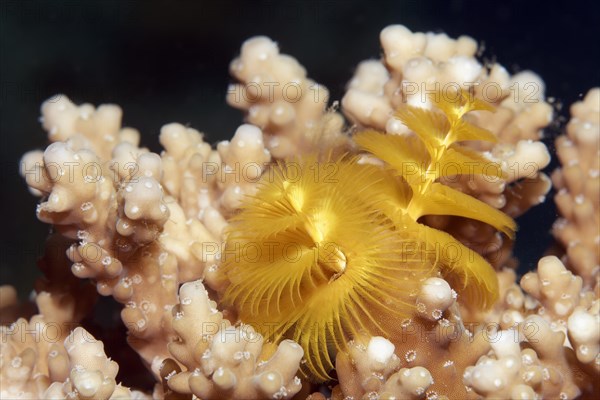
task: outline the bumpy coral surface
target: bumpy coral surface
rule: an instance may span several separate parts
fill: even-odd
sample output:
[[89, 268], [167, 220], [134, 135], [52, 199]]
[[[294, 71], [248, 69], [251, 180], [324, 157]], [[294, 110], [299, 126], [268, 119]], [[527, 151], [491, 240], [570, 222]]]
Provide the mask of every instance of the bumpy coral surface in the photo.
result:
[[[540, 135], [553, 118], [541, 78], [529, 71], [511, 76], [500, 64], [485, 65], [476, 59], [477, 45], [473, 38], [414, 32], [395, 24], [381, 31], [382, 59], [360, 63], [341, 103], [341, 112], [328, 106], [328, 90], [310, 79], [302, 65], [265, 36], [249, 39], [229, 68], [236, 82], [227, 91], [227, 103], [245, 112], [245, 122], [226, 140], [211, 147], [197, 130], [174, 122], [163, 126], [159, 138], [164, 150], [158, 155], [140, 146], [140, 132], [121, 126], [122, 111], [117, 105], [77, 105], [61, 94], [43, 103], [41, 122], [51, 144], [44, 150], [25, 153], [19, 168], [33, 195], [41, 197], [36, 216], [53, 228], [39, 266], [44, 275], [35, 284], [35, 304], [19, 304], [13, 287], [1, 286], [0, 398], [105, 399], [127, 398], [206, 399], [361, 399], [592, 398], [600, 393], [600, 269], [599, 200], [600, 88], [593, 89], [571, 108], [572, 119], [555, 144], [561, 166], [550, 179], [542, 172], [551, 159]], [[563, 253], [540, 259], [537, 269], [518, 279], [510, 260], [515, 218], [543, 201], [553, 182], [560, 216], [552, 228]], [[119, 302], [127, 336], [119, 338], [137, 352], [155, 388], [127, 389], [128, 374], [106, 355], [112, 351], [87, 331], [97, 293]]]
[[566, 249], [566, 262], [583, 278], [586, 285], [598, 285], [600, 277], [600, 254], [598, 247], [600, 240], [600, 199], [597, 195], [600, 188], [600, 90], [596, 88], [588, 92], [583, 100], [571, 106], [572, 117], [567, 126], [567, 133], [556, 141], [557, 153], [563, 167], [553, 173], [553, 182], [558, 192], [554, 198], [561, 216], [555, 223], [553, 229], [554, 235]]
[[290, 398], [301, 389], [300, 379], [296, 376], [297, 366], [303, 356], [303, 351], [299, 345], [289, 340], [283, 341], [277, 346], [265, 343], [261, 335], [248, 325], [233, 326], [215, 309], [216, 304], [208, 298], [208, 294], [200, 281], [184, 283], [179, 292], [180, 304], [173, 311], [173, 327], [181, 339], [168, 345], [172, 356], [188, 370], [168, 377], [169, 388], [179, 393], [192, 393], [199, 398], [206, 399], [239, 398]]

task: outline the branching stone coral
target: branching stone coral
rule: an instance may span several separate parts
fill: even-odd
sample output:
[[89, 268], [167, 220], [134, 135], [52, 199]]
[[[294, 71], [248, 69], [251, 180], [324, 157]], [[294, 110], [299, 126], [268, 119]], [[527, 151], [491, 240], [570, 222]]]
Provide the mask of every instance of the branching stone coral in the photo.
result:
[[[20, 318], [10, 325], [0, 327], [0, 398], [57, 399], [102, 399], [131, 398], [132, 394], [128, 389], [116, 384], [115, 380], [118, 369], [118, 365], [106, 357], [103, 351], [103, 344], [78, 325], [85, 314], [89, 313], [94, 298], [93, 294], [73, 276], [65, 276], [69, 271], [65, 253], [68, 243], [61, 236], [55, 234], [48, 239], [46, 253], [40, 264], [46, 276], [36, 281], [36, 304], [39, 312], [28, 320]], [[144, 396], [140, 392], [138, 398]]]
[[370, 397], [381, 398], [395, 398], [418, 399], [425, 398], [427, 391], [433, 382], [433, 378], [427, 369], [422, 367], [400, 368], [402, 362], [398, 356], [394, 354], [395, 346], [385, 338], [379, 337], [373, 337], [369, 339], [361, 337], [349, 344], [348, 354], [339, 354], [336, 366], [341, 377], [340, 384], [333, 392], [333, 399]]
[[557, 154], [562, 164], [562, 168], [555, 171], [552, 178], [558, 192], [554, 198], [561, 217], [555, 223], [553, 229], [554, 235], [566, 249], [567, 263], [583, 278], [586, 285], [598, 287], [600, 276], [600, 253], [599, 249], [600, 239], [600, 200], [598, 196], [600, 189], [600, 87], [589, 91], [583, 100], [571, 106], [572, 117], [567, 126], [566, 134], [556, 140]]
[[146, 398], [142, 393], [134, 394], [128, 389], [115, 382], [119, 366], [104, 355], [103, 344], [82, 328], [77, 326], [65, 339], [57, 341], [46, 349], [36, 346], [34, 341], [19, 343], [19, 338], [37, 334], [39, 338], [48, 333], [48, 325], [44, 325], [41, 318], [35, 318], [28, 322], [20, 319], [8, 328], [2, 326], [2, 358], [0, 380], [0, 394], [2, 398], [45, 399], [91, 399]]
[[38, 208], [38, 218], [52, 224], [66, 237], [76, 242], [69, 249], [68, 256], [72, 263], [71, 270], [76, 277], [94, 279], [98, 292], [103, 295], [111, 295], [118, 301], [125, 304], [122, 316], [131, 333], [130, 342], [150, 364], [155, 356], [167, 357], [166, 345], [170, 334], [164, 323], [164, 317], [175, 303], [179, 272], [183, 278], [195, 279], [202, 275], [204, 264], [189, 248], [190, 236], [201, 240], [212, 239], [200, 221], [192, 221], [188, 224], [178, 203], [166, 196], [160, 182], [162, 178], [161, 157], [137, 147], [138, 137], [132, 129], [120, 128], [121, 110], [115, 106], [94, 108], [88, 104], [76, 108], [64, 95], [48, 100], [42, 108], [44, 125], [48, 128], [51, 140], [66, 139], [52, 143], [45, 151], [28, 153], [22, 158], [21, 171], [31, 188], [45, 198]]
[[[581, 277], [575, 276], [555, 257], [549, 256], [540, 260], [537, 272], [528, 273], [521, 280], [522, 289], [530, 295], [525, 297], [513, 288], [506, 292], [512, 303], [512, 309], [500, 326], [507, 326], [506, 322], [513, 321], [512, 326], [495, 334], [498, 341], [492, 341], [493, 357], [482, 356], [475, 366], [465, 371], [465, 383], [478, 393], [492, 398], [522, 395], [529, 398], [535, 395], [574, 398], [581, 394], [581, 390], [598, 390], [597, 383], [590, 378], [598, 373], [598, 346], [592, 343], [598, 335], [598, 314], [593, 314], [598, 303], [598, 296], [590, 291], [581, 290], [582, 282]], [[570, 330], [580, 323], [586, 327], [582, 330], [572, 330], [576, 337], [571, 340]], [[499, 385], [495, 384], [494, 379], [499, 379]]]
[[264, 342], [264, 338], [248, 325], [232, 326], [216, 308], [216, 303], [210, 300], [207, 292], [200, 281], [184, 283], [179, 292], [180, 304], [173, 309], [173, 327], [180, 338], [169, 345], [169, 351], [187, 370], [172, 374], [168, 379], [168, 386], [178, 393], [192, 393], [200, 399], [221, 399], [226, 398], [255, 399], [268, 398], [281, 399], [293, 397], [301, 388], [300, 380], [296, 375], [304, 350], [297, 344], [288, 340], [282, 342], [277, 346]]
[[266, 146], [274, 157], [283, 158], [295, 155], [299, 152], [314, 152], [322, 148], [344, 146], [346, 141], [341, 132], [344, 121], [339, 114], [332, 112], [325, 114], [330, 93], [325, 87], [307, 78], [306, 71], [295, 58], [280, 53], [277, 44], [268, 38], [260, 36], [249, 39], [243, 44], [240, 56], [231, 62], [230, 73], [241, 82], [228, 87], [227, 100], [230, 105], [245, 110], [248, 122], [264, 130]]
[[[596, 87], [571, 108], [572, 119], [556, 144], [560, 167], [549, 180], [542, 172], [551, 158], [540, 137], [553, 116], [542, 79], [528, 70], [511, 76], [501, 65], [480, 63], [475, 40], [465, 36], [453, 40], [444, 34], [417, 33], [397, 24], [381, 31], [382, 59], [361, 62], [341, 102], [348, 126], [324, 87], [312, 81], [297, 60], [280, 52], [277, 44], [267, 37], [249, 38], [229, 68], [236, 82], [228, 89], [227, 103], [244, 111], [245, 123], [213, 147], [199, 130], [173, 122], [161, 127], [159, 140], [164, 149], [159, 155], [140, 146], [140, 132], [121, 126], [122, 111], [117, 105], [77, 105], [61, 94], [43, 103], [41, 122], [51, 144], [44, 150], [25, 153], [19, 169], [32, 193], [40, 198], [36, 216], [52, 227], [31, 302], [19, 303], [14, 288], [0, 285], [0, 398], [105, 399], [128, 398], [203, 399], [358, 399], [595, 398], [600, 392], [599, 192], [600, 90]], [[118, 385], [118, 365], [106, 355], [113, 350], [87, 332], [97, 292], [118, 301], [128, 341], [155, 384], [151, 395]], [[541, 258], [536, 269], [518, 279], [510, 256], [516, 226], [513, 219], [544, 200], [552, 182], [558, 190], [555, 199], [560, 215], [552, 230], [565, 254]]]
[[534, 310], [551, 324], [554, 330], [566, 333], [573, 339], [571, 346], [575, 351], [580, 362], [600, 371], [600, 357], [598, 341], [600, 337], [599, 292], [595, 291], [582, 289], [583, 283], [581, 277], [573, 274], [556, 257], [551, 256], [540, 259], [537, 272], [531, 272], [522, 277], [521, 284], [523, 290], [529, 294], [539, 302], [539, 306]]
[[[508, 397], [515, 398], [535, 398], [535, 396], [552, 397], [571, 399], [580, 395], [582, 388], [590, 391], [592, 384], [577, 364], [572, 361], [572, 350], [563, 346], [565, 335], [552, 329], [549, 323], [540, 317], [533, 315], [520, 324], [518, 330], [502, 331], [498, 332], [499, 339], [492, 343], [492, 357], [484, 356], [480, 358], [475, 366], [467, 368], [464, 375], [465, 383], [478, 393], [488, 398]], [[519, 343], [522, 338], [531, 348], [519, 348]]]
[[222, 161], [220, 172], [223, 176], [218, 181], [219, 188], [223, 191], [221, 202], [228, 210], [239, 209], [245, 196], [252, 195], [256, 192], [256, 185], [271, 160], [271, 154], [265, 147], [263, 139], [263, 132], [254, 125], [244, 124], [237, 129], [231, 141], [220, 142], [217, 146], [217, 150]]
[[[104, 355], [103, 344], [95, 339], [82, 328], [78, 327], [72, 331], [65, 340], [64, 345], [66, 352], [67, 360], [64, 359], [64, 355], [49, 355], [56, 360], [52, 362], [67, 368], [68, 374], [64, 382], [53, 382], [45, 393], [43, 398], [108, 399], [133, 398], [132, 394], [128, 389], [116, 384], [115, 379], [119, 366]], [[135, 396], [140, 398], [143, 396]]]
[[[389, 345], [381, 350], [392, 348], [394, 353], [378, 364], [368, 360], [372, 353], [364, 350], [371, 347], [371, 339], [359, 337], [353, 342], [349, 343], [350, 351], [338, 354], [336, 361], [336, 368], [340, 381], [338, 399], [348, 395], [357, 398], [385, 398], [389, 396], [397, 398], [465, 398], [468, 393], [462, 381], [462, 375], [467, 367], [477, 360], [476, 354], [485, 354], [490, 347], [488, 334], [480, 324], [466, 324], [462, 319], [456, 303], [456, 293], [449, 289], [448, 283], [439, 278], [429, 278], [423, 282], [417, 301], [417, 309], [421, 311], [412, 318], [408, 318], [400, 322], [401, 329], [389, 337]], [[441, 287], [440, 292], [432, 293], [432, 287]], [[430, 307], [440, 307], [430, 313]], [[380, 350], [377, 354], [389, 354]]]

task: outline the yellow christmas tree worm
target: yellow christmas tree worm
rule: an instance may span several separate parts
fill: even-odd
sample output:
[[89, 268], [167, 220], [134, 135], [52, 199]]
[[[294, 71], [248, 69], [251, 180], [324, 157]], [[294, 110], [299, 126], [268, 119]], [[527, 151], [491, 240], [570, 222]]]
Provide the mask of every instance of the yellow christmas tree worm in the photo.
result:
[[418, 238], [416, 230], [399, 233], [391, 220], [376, 209], [374, 203], [363, 203], [363, 199], [383, 175], [377, 169], [360, 166], [351, 157], [317, 164], [313, 160], [286, 163], [278, 166], [270, 178], [265, 178], [257, 195], [248, 201], [241, 213], [232, 219], [221, 267], [231, 282], [225, 294], [225, 301], [236, 306], [243, 321], [251, 323], [260, 331], [275, 341], [287, 336], [300, 343], [306, 352], [307, 369], [316, 380], [328, 380], [328, 371], [333, 368], [331, 361], [336, 350], [342, 348], [347, 340], [360, 331], [387, 332], [385, 316], [397, 321], [413, 314], [414, 300], [410, 300], [409, 293], [415, 289], [415, 284], [433, 273], [432, 265], [423, 261], [416, 251], [406, 252]]
[[407, 183], [412, 193], [410, 203], [397, 205], [415, 220], [424, 215], [455, 215], [478, 220], [493, 226], [512, 238], [516, 227], [515, 223], [509, 216], [470, 196], [437, 182], [438, 179], [445, 176], [471, 174], [485, 175], [491, 179], [505, 176], [500, 165], [485, 158], [480, 153], [463, 146], [458, 142], [475, 140], [495, 142], [497, 138], [488, 131], [466, 122], [463, 118], [467, 112], [475, 110], [490, 110], [490, 105], [472, 97], [467, 93], [459, 92], [454, 101], [440, 94], [431, 97], [444, 113], [408, 106], [397, 111], [397, 117], [417, 135], [387, 135], [373, 131], [363, 132], [355, 136], [354, 140], [365, 150], [370, 152], [387, 163], [390, 169], [397, 175], [403, 178], [401, 184]]
[[[460, 105], [463, 112], [449, 106], [446, 115], [424, 110], [406, 109], [399, 116], [418, 135], [414, 136], [388, 136], [374, 132], [357, 135], [357, 143], [387, 163], [389, 168], [359, 163], [357, 156], [331, 157], [318, 163], [316, 157], [281, 162], [262, 177], [257, 194], [247, 199], [240, 212], [231, 219], [220, 270], [229, 283], [223, 301], [237, 309], [241, 320], [252, 325], [265, 336], [276, 341], [285, 337], [294, 339], [304, 348], [306, 359], [305, 372], [318, 381], [328, 380], [335, 353], [360, 332], [376, 335], [390, 335], [402, 319], [415, 315], [415, 296], [422, 280], [442, 272], [470, 302], [483, 306], [490, 306], [497, 297], [498, 285], [495, 273], [483, 258], [446, 233], [418, 223], [420, 216], [433, 214], [456, 215], [485, 221], [511, 236], [515, 228], [513, 221], [500, 212], [468, 196], [435, 182], [448, 168], [435, 168], [436, 164], [446, 166], [451, 162], [459, 166], [459, 173], [466, 173], [466, 166], [489, 161], [455, 144], [460, 140], [489, 139], [482, 130], [472, 128], [462, 120], [463, 114], [479, 105], [468, 103]], [[475, 173], [486, 173], [484, 169], [474, 165]]]
[[[484, 222], [513, 238], [516, 228], [514, 220], [502, 212], [472, 197], [438, 182], [439, 177], [473, 174], [484, 175], [489, 179], [505, 177], [501, 166], [484, 157], [480, 153], [463, 146], [459, 142], [476, 140], [494, 142], [498, 139], [491, 132], [466, 122], [464, 117], [468, 112], [478, 110], [494, 111], [491, 106], [466, 92], [437, 93], [429, 98], [442, 112], [407, 106], [399, 110], [396, 115], [416, 135], [388, 135], [373, 131], [362, 132], [353, 137], [360, 147], [381, 159], [396, 178], [380, 188], [376, 193], [383, 203], [386, 215], [402, 224], [408, 214], [414, 222], [424, 215], [448, 215], [464, 217]], [[450, 281], [458, 282], [471, 301], [487, 306], [494, 302], [497, 296], [497, 286], [495, 272], [484, 259], [445, 232], [423, 227], [424, 243], [437, 246], [442, 250], [455, 247], [457, 251], [452, 262], [446, 259], [441, 271]]]

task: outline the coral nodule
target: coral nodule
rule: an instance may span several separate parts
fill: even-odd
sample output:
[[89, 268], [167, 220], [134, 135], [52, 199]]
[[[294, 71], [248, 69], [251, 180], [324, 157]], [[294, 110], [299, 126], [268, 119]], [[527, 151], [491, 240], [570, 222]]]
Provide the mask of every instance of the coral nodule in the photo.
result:
[[489, 105], [463, 92], [456, 92], [452, 99], [445, 95], [433, 100], [439, 110], [428, 110], [405, 106], [395, 115], [417, 135], [387, 135], [373, 131], [357, 133], [354, 138], [359, 147], [383, 161], [385, 166], [369, 155], [311, 156], [281, 161], [262, 176], [256, 194], [246, 197], [239, 213], [231, 218], [219, 271], [228, 285], [224, 293], [224, 302], [238, 311], [240, 319], [251, 324], [262, 334], [277, 342], [284, 338], [291, 338], [303, 347], [306, 359], [303, 370], [306, 375], [317, 381], [329, 380], [336, 352], [346, 349], [348, 341], [362, 334], [387, 336], [399, 331], [403, 321], [418, 313], [417, 290], [427, 278], [441, 275], [455, 285], [470, 303], [483, 307], [492, 305], [498, 296], [498, 284], [495, 272], [485, 259], [447, 233], [420, 223], [419, 218], [426, 215], [454, 215], [482, 221], [512, 237], [516, 228], [514, 221], [502, 212], [470, 196], [437, 182], [440, 177], [448, 175], [479, 174], [493, 179], [503, 177], [502, 168], [458, 142], [475, 140], [490, 141], [496, 139], [492, 134], [465, 121], [463, 116], [471, 110], [492, 110]]

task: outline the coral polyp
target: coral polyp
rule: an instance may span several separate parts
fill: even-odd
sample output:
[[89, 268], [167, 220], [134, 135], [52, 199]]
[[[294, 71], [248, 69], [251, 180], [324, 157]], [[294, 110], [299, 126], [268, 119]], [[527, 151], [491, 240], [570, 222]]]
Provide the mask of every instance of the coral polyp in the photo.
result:
[[[240, 319], [251, 324], [264, 335], [276, 341], [286, 337], [297, 341], [304, 349], [306, 356], [306, 372], [318, 381], [328, 380], [334, 355], [351, 339], [362, 333], [373, 335], [389, 335], [398, 328], [399, 322], [416, 314], [415, 288], [421, 286], [423, 280], [440, 273], [459, 283], [457, 287], [471, 302], [488, 307], [497, 298], [498, 288], [495, 272], [484, 259], [448, 234], [417, 222], [421, 216], [432, 214], [457, 215], [485, 221], [512, 236], [515, 226], [512, 219], [482, 202], [436, 182], [439, 176], [428, 171], [433, 165], [453, 162], [460, 166], [476, 163], [475, 171], [483, 174], [483, 159], [453, 143], [462, 140], [487, 139], [486, 135], [462, 121], [463, 114], [478, 105], [464, 102], [442, 108], [446, 114], [420, 109], [406, 109], [399, 113], [401, 120], [418, 133], [415, 137], [388, 136], [378, 133], [362, 133], [357, 136], [357, 143], [389, 164], [390, 169], [362, 162], [359, 156], [330, 157], [317, 163], [317, 156], [281, 162], [263, 176], [256, 195], [249, 197], [237, 215], [231, 219], [221, 269], [230, 283], [224, 295], [225, 302], [238, 310]], [[410, 177], [406, 172], [409, 162], [415, 166]]]

